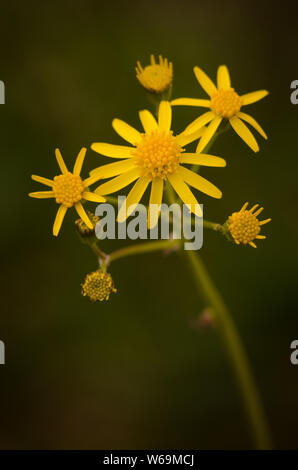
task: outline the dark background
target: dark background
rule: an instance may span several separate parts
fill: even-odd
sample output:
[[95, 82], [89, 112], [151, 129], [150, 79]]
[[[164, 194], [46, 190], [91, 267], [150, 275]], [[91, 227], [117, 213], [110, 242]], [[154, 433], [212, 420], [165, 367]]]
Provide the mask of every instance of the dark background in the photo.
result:
[[[298, 107], [290, 104], [290, 82], [298, 78], [297, 55], [297, 4], [285, 1], [278, 7], [272, 2], [194, 2], [190, 1], [130, 2], [79, 1], [1, 2], [0, 50], [1, 56], [0, 78], [6, 84], [6, 104], [0, 107], [1, 151], [1, 297], [0, 338], [6, 343], [6, 365], [0, 367], [0, 447], [4, 449], [77, 448], [252, 448], [252, 444], [234, 380], [220, 340], [214, 329], [196, 329], [191, 326], [204, 307], [203, 299], [194, 284], [190, 273], [178, 256], [146, 255], [119, 261], [112, 266], [112, 274], [119, 292], [108, 302], [94, 305], [80, 294], [80, 285], [87, 273], [96, 269], [96, 260], [88, 248], [80, 244], [73, 227], [74, 211], [69, 211], [57, 240], [50, 234], [57, 206], [50, 200], [32, 200], [26, 194], [42, 187], [29, 179], [32, 173], [52, 177], [58, 172], [53, 149], [58, 146], [70, 166], [82, 146], [89, 146], [94, 141], [120, 142], [111, 127], [112, 118], [119, 117], [138, 127], [137, 111], [148, 105], [135, 77], [134, 67], [137, 60], [148, 63], [150, 53], [161, 53], [174, 62], [174, 96], [204, 97], [192, 73], [193, 65], [200, 65], [214, 80], [217, 66], [224, 63], [229, 67], [236, 90], [243, 94], [263, 87], [271, 91], [269, 97], [245, 109], [262, 124], [269, 136], [267, 143], [258, 138], [261, 150], [256, 156], [233, 132], [220, 136], [211, 153], [227, 158], [227, 169], [206, 169], [203, 173], [222, 189], [224, 196], [220, 201], [203, 196], [205, 217], [221, 223], [246, 201], [264, 204], [264, 218], [272, 217], [272, 222], [263, 228], [269, 239], [259, 242], [257, 250], [232, 245], [215, 232], [205, 232], [202, 256], [231, 309], [252, 363], [272, 430], [276, 448], [296, 448], [298, 417], [298, 367], [290, 364], [290, 342], [298, 337], [297, 304], [297, 137]], [[199, 109], [175, 108], [174, 128], [180, 130], [197, 115]], [[83, 175], [104, 160], [89, 149]], [[109, 241], [102, 247], [110, 252], [124, 242]]]

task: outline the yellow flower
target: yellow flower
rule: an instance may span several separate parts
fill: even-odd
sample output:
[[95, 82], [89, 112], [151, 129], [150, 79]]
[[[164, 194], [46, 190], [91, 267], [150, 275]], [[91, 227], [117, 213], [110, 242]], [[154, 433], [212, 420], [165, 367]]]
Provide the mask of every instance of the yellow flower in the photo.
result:
[[158, 220], [158, 214], [150, 215], [150, 205], [155, 204], [161, 207], [164, 183], [167, 179], [184, 203], [190, 205], [191, 210], [200, 216], [199, 207], [193, 206], [198, 203], [195, 197], [189, 188], [189, 185], [215, 198], [221, 198], [222, 194], [220, 190], [201, 176], [186, 168], [180, 164], [195, 164], [216, 167], [223, 167], [227, 164], [224, 159], [210, 155], [195, 153], [184, 153], [183, 146], [197, 139], [202, 134], [202, 128], [190, 135], [181, 134], [174, 136], [171, 130], [172, 112], [169, 102], [163, 101], [159, 105], [158, 122], [148, 110], [139, 111], [139, 116], [145, 132], [141, 133], [126, 123], [118, 119], [113, 120], [112, 125], [115, 131], [134, 147], [115, 145], [104, 143], [93, 143], [91, 147], [94, 151], [109, 157], [123, 159], [120, 161], [99, 167], [90, 173], [93, 177], [103, 178], [116, 177], [100, 185], [96, 190], [97, 194], [104, 195], [116, 192], [137, 180], [127, 197], [126, 203], [127, 211], [124, 202], [117, 217], [120, 222], [124, 221], [134, 210], [134, 205], [139, 203], [148, 185], [152, 182], [149, 207], [148, 222], [149, 227], [155, 226]]
[[90, 273], [86, 276], [83, 286], [82, 284], [82, 296], [88, 296], [92, 302], [107, 300], [109, 299], [111, 292], [116, 293], [117, 291], [114, 286], [113, 279], [109, 273], [97, 271]]
[[194, 67], [194, 73], [199, 83], [211, 99], [202, 99], [182, 98], [173, 100], [171, 105], [182, 105], [204, 107], [211, 109], [199, 117], [189, 125], [186, 131], [191, 133], [202, 126], [209, 124], [198, 144], [198, 151], [202, 151], [214, 135], [222, 120], [224, 119], [228, 120], [235, 131], [251, 149], [256, 153], [259, 149], [258, 143], [249, 129], [243, 121], [245, 121], [257, 130], [261, 136], [267, 139], [265, 132], [253, 117], [241, 111], [242, 106], [256, 102], [268, 95], [268, 91], [264, 90], [260, 90], [240, 96], [231, 86], [231, 82], [229, 72], [224, 64], [218, 68], [217, 75], [217, 87], [207, 75], [198, 67]]
[[261, 229], [261, 226], [271, 221], [271, 218], [262, 221], [258, 220], [257, 216], [261, 213], [263, 209], [262, 207], [255, 211], [259, 205], [257, 204], [253, 206], [250, 210], [246, 210], [248, 203], [247, 201], [243, 206], [239, 212], [234, 212], [228, 219], [227, 224], [227, 228], [236, 243], [239, 244], [241, 243], [245, 245], [249, 244], [251, 247], [257, 248], [253, 240], [258, 239], [265, 239], [266, 237], [262, 235], [258, 235]]
[[61, 175], [55, 176], [53, 180], [35, 175], [31, 176], [33, 180], [41, 183], [51, 188], [51, 191], [42, 191], [30, 193], [29, 196], [40, 199], [47, 198], [56, 198], [56, 203], [61, 204], [57, 212], [53, 227], [53, 235], [57, 236], [61, 227], [65, 215], [69, 207], [74, 206], [77, 212], [80, 217], [90, 229], [94, 228], [82, 205], [81, 201], [84, 199], [95, 202], [103, 202], [106, 200], [97, 194], [88, 191], [88, 186], [94, 182], [98, 181], [98, 177], [92, 176], [84, 180], [80, 176], [81, 170], [86, 153], [87, 148], [82, 148], [77, 157], [72, 173], [68, 171], [59, 149], [55, 150], [56, 158], [61, 171]]
[[159, 55], [159, 63], [156, 63], [154, 56], [151, 54], [150, 59], [151, 64], [147, 66], [143, 69], [139, 61], [137, 62], [136, 73], [137, 78], [141, 84], [147, 91], [160, 94], [164, 92], [170, 88], [172, 84], [173, 72], [173, 67], [171, 62], [168, 63], [168, 60]]

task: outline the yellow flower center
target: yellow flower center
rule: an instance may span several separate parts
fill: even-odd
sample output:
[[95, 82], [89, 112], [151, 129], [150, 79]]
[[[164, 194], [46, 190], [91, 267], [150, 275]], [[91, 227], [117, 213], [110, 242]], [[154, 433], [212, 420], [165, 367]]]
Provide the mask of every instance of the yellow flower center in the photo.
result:
[[152, 178], [158, 177], [165, 179], [177, 170], [179, 165], [179, 159], [183, 150], [177, 142], [177, 138], [172, 135], [172, 131], [168, 134], [158, 131], [154, 131], [150, 133], [142, 135], [142, 139], [141, 141], [133, 152], [135, 159], [135, 163], [141, 170], [141, 176], [148, 176]]
[[250, 211], [244, 210], [245, 211], [234, 212], [228, 219], [228, 229], [230, 233], [236, 242], [237, 243], [241, 243], [245, 245], [253, 241], [260, 232], [260, 222], [254, 214]]
[[59, 175], [54, 177], [53, 189], [57, 203], [62, 204], [68, 207], [74, 206], [73, 205], [82, 199], [82, 194], [85, 188], [82, 180], [80, 176], [69, 173]]
[[117, 292], [114, 286], [113, 280], [110, 274], [98, 271], [96, 271], [87, 275], [83, 285], [82, 286], [82, 296], [88, 296], [92, 302], [99, 301], [108, 300], [112, 292]]
[[145, 89], [158, 93], [161, 93], [170, 87], [172, 80], [172, 71], [167, 67], [163, 65], [156, 64], [154, 65], [150, 65], [145, 67], [142, 73], [137, 75], [137, 77]]
[[211, 98], [211, 102], [210, 107], [216, 114], [225, 118], [230, 118], [240, 111], [241, 105], [242, 107], [242, 102], [241, 97], [237, 94], [233, 88], [226, 89], [228, 90], [221, 89], [216, 92]]

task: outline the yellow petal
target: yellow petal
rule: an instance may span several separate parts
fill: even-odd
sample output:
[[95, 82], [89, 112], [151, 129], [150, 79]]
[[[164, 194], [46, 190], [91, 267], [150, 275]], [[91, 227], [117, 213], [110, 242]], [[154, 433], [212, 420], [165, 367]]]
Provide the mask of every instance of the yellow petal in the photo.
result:
[[33, 192], [29, 193], [29, 196], [35, 198], [43, 199], [44, 198], [54, 198], [55, 196], [53, 191], [41, 191], [37, 192]]
[[229, 72], [226, 66], [224, 65], [220, 65], [222, 66], [218, 67], [217, 76], [217, 83], [218, 89], [229, 89], [231, 86], [231, 82]]
[[260, 100], [269, 94], [270, 93], [266, 90], [259, 90], [257, 91], [248, 93], [241, 96], [242, 101], [243, 105], [246, 105], [251, 104]]
[[256, 244], [250, 241], [249, 244], [251, 246], [254, 248], [257, 248]]
[[82, 197], [86, 200], [94, 202], [105, 202], [105, 198], [99, 195], [92, 192], [86, 191], [84, 191], [82, 195]]
[[32, 180], [39, 182], [47, 186], [48, 186], [52, 187], [54, 183], [52, 180], [36, 175], [31, 175]]
[[260, 223], [258, 224], [263, 225], [268, 223], [273, 219], [270, 218], [260, 221]]
[[86, 148], [82, 148], [79, 153], [76, 159], [75, 164], [73, 170], [73, 174], [76, 175], [80, 175], [82, 167], [87, 150]]
[[205, 131], [198, 144], [196, 151], [198, 152], [202, 152], [206, 146], [210, 141], [215, 133], [220, 124], [222, 120], [221, 116], [216, 116], [209, 125]]
[[266, 239], [266, 236], [261, 235], [257, 235], [256, 238], [257, 239]]
[[115, 119], [112, 121], [112, 125], [115, 131], [125, 140], [133, 145], [137, 145], [140, 142], [141, 138], [141, 134], [134, 128], [120, 119]]
[[176, 139], [179, 145], [183, 147], [184, 146], [196, 140], [202, 136], [206, 129], [207, 128], [203, 126], [196, 131], [192, 133], [186, 134], [183, 132], [177, 136], [176, 135]]
[[183, 153], [181, 157], [180, 158], [180, 163], [191, 164], [206, 166], [215, 167], [225, 167], [226, 165], [226, 161], [222, 158], [215, 156], [207, 154], [193, 153]]
[[182, 98], [177, 99], [173, 100], [171, 102], [172, 107], [173, 106], [186, 106], [205, 107], [210, 107], [210, 100], [204, 99], [183, 98]]
[[183, 132], [186, 134], [194, 133], [197, 130], [201, 128], [208, 123], [213, 120], [216, 116], [216, 114], [212, 111], [208, 111], [197, 118], [191, 123], [187, 126]]
[[103, 179], [115, 176], [128, 171], [136, 167], [133, 159], [129, 158], [129, 159], [119, 161], [119, 162], [112, 163], [105, 165], [99, 167], [91, 171], [90, 174], [92, 176], [96, 176], [101, 179]]
[[78, 214], [85, 224], [91, 229], [93, 229], [93, 225], [85, 211], [81, 203], [79, 202], [75, 204], [75, 208]]
[[139, 112], [139, 117], [140, 119], [145, 132], [148, 133], [158, 129], [158, 125], [155, 118], [154, 117], [148, 110], [143, 110]]
[[100, 154], [106, 156], [113, 158], [129, 158], [132, 156], [131, 152], [133, 149], [133, 147], [129, 147], [125, 146], [109, 144], [110, 143], [105, 143], [97, 142], [99, 143], [94, 143], [91, 145], [91, 149]]
[[250, 208], [248, 212], [254, 213], [253, 212], [259, 205], [260, 204], [256, 204], [251, 208]]
[[[160, 211], [160, 206], [162, 202], [163, 190], [164, 182], [162, 178], [154, 178], [152, 181], [150, 197], [148, 211], [148, 228], [152, 228], [157, 224]], [[159, 206], [157, 211], [156, 208], [150, 209], [151, 205], [155, 205]]]
[[260, 208], [256, 211], [254, 213], [255, 216], [257, 216], [265, 209], [262, 207]]
[[211, 96], [217, 92], [217, 89], [215, 85], [209, 77], [197, 66], [193, 68], [195, 75], [199, 83], [209, 96]]
[[217, 187], [201, 176], [188, 169], [184, 167], [180, 166], [178, 172], [181, 177], [186, 183], [204, 193], [210, 196], [218, 199], [222, 197], [222, 193]]
[[241, 212], [245, 211], [249, 203], [247, 201], [242, 207], [240, 210], [240, 212]]
[[137, 60], [137, 65], [136, 69], [137, 73], [139, 73], [143, 72], [143, 69], [140, 62], [138, 61]]
[[162, 101], [159, 106], [158, 117], [158, 122], [160, 130], [161, 130], [167, 133], [170, 131], [171, 127], [172, 115], [172, 111], [170, 103], [167, 101]]
[[251, 116], [247, 114], [242, 112], [238, 112], [237, 116], [241, 119], [245, 121], [255, 128], [263, 138], [267, 139], [267, 135], [266, 134], [262, 128], [255, 119]]
[[56, 215], [53, 227], [53, 235], [56, 236], [57, 236], [59, 232], [65, 215], [67, 211], [67, 207], [63, 205], [60, 205], [60, 206], [56, 214]]
[[256, 140], [251, 132], [247, 127], [237, 116], [233, 116], [230, 120], [230, 123], [236, 132], [242, 139], [254, 152], [258, 152], [259, 151], [259, 147]]
[[98, 186], [96, 190], [95, 191], [97, 194], [104, 195], [113, 193], [127, 186], [132, 182], [138, 178], [139, 178], [140, 174], [139, 173], [139, 169], [135, 168], [134, 169], [122, 174], [111, 180]]
[[177, 172], [168, 176], [169, 181], [178, 195], [184, 203], [189, 206], [191, 212], [195, 213], [198, 217], [202, 217], [202, 211], [195, 197], [192, 192], [189, 188], [185, 183], [182, 178], [178, 172]]
[[128, 216], [134, 211], [135, 205], [139, 203], [150, 181], [150, 177], [140, 177], [131, 190], [128, 195], [126, 199], [122, 205], [119, 211], [117, 219], [120, 223], [125, 221]]
[[64, 162], [63, 158], [59, 149], [57, 147], [55, 150], [55, 155], [59, 166], [61, 171], [63, 174], [68, 173], [68, 170]]

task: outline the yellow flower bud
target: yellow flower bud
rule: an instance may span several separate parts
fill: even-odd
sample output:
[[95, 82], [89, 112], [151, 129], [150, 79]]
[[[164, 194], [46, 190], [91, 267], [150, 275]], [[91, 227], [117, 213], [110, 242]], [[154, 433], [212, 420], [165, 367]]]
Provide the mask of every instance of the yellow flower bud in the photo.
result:
[[114, 286], [113, 279], [109, 273], [103, 272], [99, 270], [88, 274], [85, 279], [84, 283], [82, 286], [82, 296], [88, 296], [92, 302], [107, 300], [109, 299], [111, 292], [116, 293], [117, 291]]
[[250, 210], [247, 210], [248, 202], [246, 202], [243, 206], [240, 211], [236, 212], [229, 216], [228, 220], [226, 224], [228, 232], [232, 237], [236, 244], [242, 244], [246, 245], [248, 244], [256, 249], [256, 245], [254, 242], [255, 239], [264, 239], [267, 237], [259, 234], [261, 226], [271, 221], [271, 219], [268, 219], [260, 221], [257, 217], [262, 211], [264, 209], [262, 207], [257, 210], [258, 204], [254, 205]]

